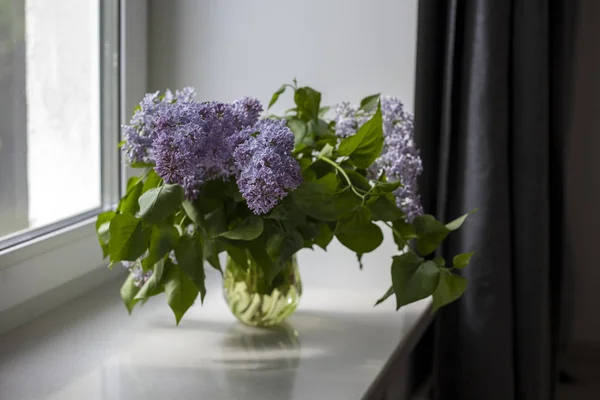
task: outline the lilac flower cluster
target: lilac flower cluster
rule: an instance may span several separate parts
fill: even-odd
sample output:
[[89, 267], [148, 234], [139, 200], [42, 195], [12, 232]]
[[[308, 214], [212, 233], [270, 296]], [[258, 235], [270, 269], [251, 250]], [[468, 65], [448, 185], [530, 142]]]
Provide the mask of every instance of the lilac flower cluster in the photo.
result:
[[263, 110], [262, 105], [258, 99], [250, 97], [243, 97], [233, 103], [233, 110], [236, 120], [236, 127], [240, 130], [254, 125], [258, 120]]
[[[423, 214], [423, 210], [417, 188], [417, 180], [423, 169], [419, 153], [414, 142], [414, 125], [413, 116], [404, 110], [404, 106], [400, 100], [394, 97], [382, 97], [381, 102], [381, 108], [383, 120], [383, 129], [385, 138], [383, 152], [374, 164], [377, 170], [385, 172], [389, 180], [402, 182], [400, 188], [394, 192], [398, 206], [404, 211], [407, 221], [411, 222], [417, 216]], [[343, 103], [336, 108], [336, 135], [345, 137], [355, 134], [359, 127], [367, 121], [373, 114], [366, 115], [347, 103]]]
[[295, 189], [302, 183], [302, 179], [299, 164], [291, 154], [294, 147], [294, 135], [286, 125], [285, 121], [269, 120], [262, 120], [252, 127], [247, 128], [241, 133], [248, 138], [236, 148], [234, 155], [239, 172], [237, 179], [237, 183], [239, 190], [248, 203], [248, 207], [257, 214], [263, 214], [270, 210], [291, 191]]
[[153, 142], [156, 137], [156, 133], [155, 129], [158, 114], [163, 110], [171, 105], [175, 102], [186, 101], [192, 101], [195, 97], [195, 92], [193, 88], [187, 87], [180, 91], [176, 91], [174, 95], [169, 89], [162, 97], [158, 92], [147, 94], [136, 109], [131, 119], [130, 124], [122, 127], [125, 142], [124, 151], [131, 163], [153, 163], [152, 155], [150, 150]]
[[199, 186], [207, 180], [220, 178], [227, 179], [235, 169], [232, 160], [233, 151], [239, 131], [232, 105], [219, 102], [177, 102], [158, 113], [158, 122], [155, 129], [156, 137], [152, 145], [152, 152], [154, 159], [156, 172], [168, 183], [181, 185], [184, 189], [188, 198], [196, 198]]
[[232, 103], [212, 102], [197, 102], [186, 92], [177, 92], [175, 96], [170, 95], [168, 102], [158, 99], [158, 94], [147, 95], [129, 126], [125, 127], [126, 152], [131, 161], [153, 162], [157, 173], [166, 183], [182, 185], [187, 198], [194, 199], [198, 196], [199, 188], [204, 182], [214, 179], [236, 179], [241, 194], [247, 201], [249, 208], [257, 214], [266, 213], [301, 182], [300, 167], [291, 154], [294, 146], [294, 136], [284, 122], [269, 120], [257, 121], [264, 108], [256, 98], [244, 97]]
[[153, 271], [151, 270], [144, 272], [141, 264], [141, 260], [146, 257], [145, 256], [135, 261], [120, 261], [123, 267], [127, 268], [131, 274], [132, 274], [135, 286], [142, 287], [152, 275]]
[[334, 110], [336, 114], [335, 120], [336, 135], [342, 138], [344, 138], [355, 134], [359, 128], [371, 118], [373, 114], [368, 114], [366, 113], [360, 114], [357, 107], [353, 107], [349, 102], [343, 102], [335, 106]]

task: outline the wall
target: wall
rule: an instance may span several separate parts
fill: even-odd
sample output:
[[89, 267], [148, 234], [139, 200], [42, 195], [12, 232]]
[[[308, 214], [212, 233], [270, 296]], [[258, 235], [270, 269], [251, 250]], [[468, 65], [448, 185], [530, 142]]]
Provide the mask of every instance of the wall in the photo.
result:
[[401, 96], [412, 110], [416, 36], [416, 0], [379, 0], [368, 2], [361, 0], [308, 0], [301, 2], [286, 0], [176, 0], [170, 1], [150, 0], [150, 89], [194, 85], [202, 99], [231, 100], [250, 93], [266, 101], [283, 82], [290, 82], [295, 75], [301, 84], [313, 85], [324, 93], [324, 102], [330, 103], [346, 100], [359, 100], [362, 96], [379, 91]]
[[598, 155], [600, 147], [600, 48], [597, 42], [600, 32], [598, 21], [600, 17], [600, 2], [593, 0], [585, 0], [580, 2], [575, 65], [574, 75], [575, 79], [572, 127], [565, 146], [566, 166], [565, 198], [566, 206], [566, 255], [565, 260], [568, 272], [574, 275], [574, 293], [571, 326], [571, 340], [578, 344], [592, 344], [600, 348], [600, 265], [598, 251], [600, 236], [600, 159]]
[[[334, 104], [343, 100], [357, 102], [364, 96], [379, 92], [399, 96], [405, 102], [408, 109], [412, 110], [415, 61], [417, 0], [306, 0], [302, 2], [286, 0], [170, 0], [149, 0], [149, 89], [154, 90], [192, 85], [196, 88], [200, 99], [231, 101], [244, 95], [254, 95], [267, 104], [272, 93], [283, 83], [289, 82], [296, 76], [301, 85], [309, 85], [323, 92], [323, 104]], [[356, 259], [337, 243], [328, 253], [303, 251], [299, 261], [308, 268], [324, 266], [320, 273], [327, 273], [326, 263], [342, 263], [356, 269]], [[381, 268], [382, 274], [374, 278], [384, 291], [389, 283], [389, 257], [395, 249], [389, 234], [384, 247], [365, 258], [365, 268]], [[292, 104], [288, 95], [274, 110], [280, 112]], [[342, 286], [345, 282], [343, 277], [339, 281]], [[305, 280], [315, 279], [306, 275]]]

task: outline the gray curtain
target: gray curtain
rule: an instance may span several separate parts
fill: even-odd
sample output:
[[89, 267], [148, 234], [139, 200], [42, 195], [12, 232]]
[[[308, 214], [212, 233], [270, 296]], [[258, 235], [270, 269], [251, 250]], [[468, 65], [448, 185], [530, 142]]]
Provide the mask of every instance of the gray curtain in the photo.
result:
[[464, 274], [471, 282], [463, 299], [440, 311], [436, 318], [434, 383], [436, 399], [483, 400], [532, 399], [547, 400], [553, 398], [558, 351], [560, 346], [560, 305], [564, 298], [563, 283], [566, 275], [562, 264], [562, 139], [568, 122], [570, 55], [575, 0], [421, 0], [419, 7], [415, 119], [416, 133], [425, 168], [420, 185], [425, 209], [447, 221], [475, 208], [479, 209], [459, 232], [450, 237], [441, 252], [449, 254], [474, 250], [476, 254]]

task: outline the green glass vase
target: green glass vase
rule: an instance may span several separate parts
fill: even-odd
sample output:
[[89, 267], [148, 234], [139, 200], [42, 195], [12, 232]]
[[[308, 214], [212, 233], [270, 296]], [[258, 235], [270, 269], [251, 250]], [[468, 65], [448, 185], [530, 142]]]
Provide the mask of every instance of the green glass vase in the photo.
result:
[[228, 258], [224, 275], [224, 297], [230, 309], [236, 318], [243, 323], [248, 325], [265, 327], [280, 324], [296, 310], [302, 293], [302, 286], [298, 268], [296, 254], [282, 265], [281, 271], [269, 284], [261, 267], [250, 259], [247, 265], [239, 265], [233, 259]]

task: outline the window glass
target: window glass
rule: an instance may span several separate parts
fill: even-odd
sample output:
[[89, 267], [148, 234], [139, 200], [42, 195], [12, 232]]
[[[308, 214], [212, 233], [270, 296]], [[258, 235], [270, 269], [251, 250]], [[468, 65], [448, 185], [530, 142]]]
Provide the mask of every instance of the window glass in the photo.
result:
[[101, 206], [100, 109], [100, 11], [99, 0], [0, 0], [0, 242], [7, 237], [34, 228], [43, 227]]

